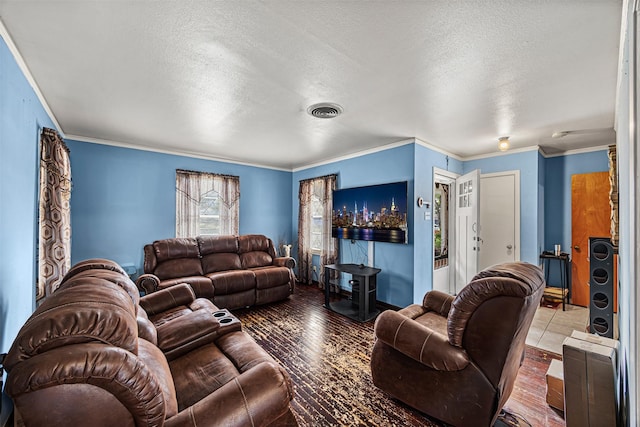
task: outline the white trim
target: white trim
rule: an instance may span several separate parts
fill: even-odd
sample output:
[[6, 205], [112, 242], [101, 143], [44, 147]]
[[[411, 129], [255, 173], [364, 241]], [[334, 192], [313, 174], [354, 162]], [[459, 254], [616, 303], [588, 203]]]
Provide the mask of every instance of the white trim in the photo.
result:
[[521, 201], [520, 196], [520, 170], [510, 170], [499, 172], [483, 174], [480, 175], [480, 185], [483, 178], [489, 178], [503, 176], [514, 176], [515, 181], [514, 186], [515, 209], [514, 214], [515, 221], [514, 228], [515, 261], [521, 261], [520, 240], [521, 223], [520, 210], [520, 205]]
[[432, 198], [431, 202], [432, 210], [431, 233], [432, 242], [432, 252], [431, 257], [432, 261], [431, 270], [432, 274], [431, 279], [434, 284], [436, 273], [435, 264], [435, 250], [433, 249], [434, 241], [434, 220], [433, 215], [435, 203], [435, 184], [438, 177], [450, 180], [448, 184], [452, 187], [449, 194], [448, 207], [449, 214], [447, 219], [448, 239], [449, 246], [448, 261], [448, 265], [437, 270], [448, 268], [447, 274], [448, 280], [447, 286], [449, 295], [455, 295], [455, 273], [454, 268], [449, 268], [455, 265], [456, 260], [455, 241], [456, 236], [455, 221], [456, 218], [455, 213], [457, 208], [456, 199], [456, 179], [461, 176], [460, 174], [442, 169], [434, 166], [432, 173]]
[[445, 170], [434, 166], [433, 169], [433, 180], [435, 183], [435, 176], [437, 175], [450, 179], [454, 182], [460, 175], [460, 174], [450, 171]]
[[539, 146], [534, 146], [515, 149], [511, 149], [504, 152], [500, 152], [481, 154], [467, 157], [463, 158], [463, 162], [464, 161], [478, 160], [488, 158], [508, 155], [518, 153], [534, 151], [539, 151]]
[[447, 151], [443, 149], [429, 143], [421, 140], [417, 138], [414, 138], [416, 145], [420, 145], [433, 151], [438, 152], [447, 156], [455, 159], [459, 161], [463, 161], [466, 160], [462, 157]]
[[299, 172], [308, 169], [333, 163], [354, 158], [387, 150], [410, 144], [416, 144], [445, 155], [460, 161], [464, 161], [465, 159], [459, 156], [416, 138], [403, 139], [403, 140], [373, 148], [325, 160], [315, 163], [293, 168], [291, 172]]
[[298, 167], [294, 168], [289, 171], [294, 172], [299, 172], [308, 169], [333, 163], [340, 161], [346, 160], [395, 148], [410, 144], [415, 143], [415, 138], [410, 138], [370, 149], [365, 150], [330, 159], [324, 160], [319, 162]]
[[240, 165], [288, 172], [292, 169], [280, 168], [272, 166], [248, 163], [225, 158], [211, 156], [201, 153], [185, 151], [153, 148], [146, 146], [114, 141], [75, 135], [67, 135], [65, 139], [81, 142], [91, 143], [144, 151], [160, 153], [207, 160], [236, 164]]
[[55, 126], [59, 134], [65, 139], [64, 132], [48, 104], [33, 76], [10, 35], [1, 18], [0, 19], [0, 36], [5, 42], [8, 48], [22, 73], [36, 95], [46, 113]]
[[608, 150], [608, 145], [603, 145], [599, 146], [577, 149], [564, 151], [564, 152], [549, 154], [544, 153], [544, 151], [541, 151], [541, 154], [546, 158], [560, 157], [569, 155], [580, 154], [599, 151]]

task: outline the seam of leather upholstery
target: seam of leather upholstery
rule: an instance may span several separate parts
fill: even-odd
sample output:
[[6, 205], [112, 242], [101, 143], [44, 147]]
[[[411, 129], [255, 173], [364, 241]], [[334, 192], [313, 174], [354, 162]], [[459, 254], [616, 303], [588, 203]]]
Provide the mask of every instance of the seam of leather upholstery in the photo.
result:
[[396, 341], [399, 331], [402, 326], [406, 321], [408, 319], [403, 319], [401, 323], [398, 326], [394, 335], [393, 346], [396, 347]]
[[195, 415], [194, 412], [193, 407], [192, 405], [189, 409], [189, 415], [193, 426], [196, 427], [197, 427], [197, 423], [195, 419]]
[[237, 378], [234, 379], [234, 380], [239, 389], [241, 393], [243, 398], [243, 402], [250, 421], [251, 421], [251, 427], [255, 427], [254, 421], [251, 412], [250, 412], [248, 403], [243, 389]]
[[174, 307], [178, 306], [177, 305], [176, 299], [175, 298], [173, 294], [174, 293], [170, 291], [168, 292], [171, 297], [172, 300], [174, 304]]
[[423, 355], [424, 349], [426, 345], [427, 342], [433, 333], [434, 332], [430, 332], [428, 336], [425, 339], [421, 348], [420, 355], [420, 362], [423, 363], [422, 357]]
[[443, 314], [444, 312], [444, 308], [447, 302], [447, 300], [444, 300], [442, 303], [440, 310], [439, 309], [440, 314]]

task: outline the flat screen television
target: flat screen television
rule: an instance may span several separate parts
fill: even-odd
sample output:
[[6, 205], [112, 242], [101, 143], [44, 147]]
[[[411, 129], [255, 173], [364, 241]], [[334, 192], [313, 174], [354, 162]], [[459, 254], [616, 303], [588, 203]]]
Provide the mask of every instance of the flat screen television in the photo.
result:
[[408, 243], [407, 214], [407, 181], [334, 190], [333, 195], [332, 234], [335, 238], [396, 243]]

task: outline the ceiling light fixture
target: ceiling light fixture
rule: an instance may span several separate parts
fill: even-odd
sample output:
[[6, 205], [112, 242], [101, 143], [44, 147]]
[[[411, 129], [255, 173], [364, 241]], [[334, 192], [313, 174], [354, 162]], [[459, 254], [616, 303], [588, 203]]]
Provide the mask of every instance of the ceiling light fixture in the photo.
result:
[[327, 119], [334, 118], [343, 113], [343, 109], [340, 105], [333, 103], [327, 103], [325, 102], [312, 105], [307, 109], [308, 114], [314, 117], [319, 118]]
[[503, 137], [501, 137], [497, 140], [499, 141], [498, 145], [498, 149], [501, 151], [506, 151], [510, 148], [509, 137], [507, 136]]

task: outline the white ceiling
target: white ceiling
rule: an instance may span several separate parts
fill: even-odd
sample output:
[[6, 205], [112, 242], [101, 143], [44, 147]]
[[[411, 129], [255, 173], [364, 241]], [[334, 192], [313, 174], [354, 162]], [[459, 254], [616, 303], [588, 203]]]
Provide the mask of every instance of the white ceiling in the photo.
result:
[[[186, 1], [62, 1], [0, 0], [0, 18], [67, 138], [95, 141], [230, 160], [278, 168], [293, 169], [416, 137], [461, 159], [496, 152], [498, 136], [510, 135], [512, 149], [540, 146], [547, 154], [614, 143], [613, 128], [622, 0], [316, 1]], [[308, 105], [325, 101], [341, 104], [344, 114], [331, 120], [313, 118], [306, 113]], [[550, 137], [556, 131], [579, 130], [560, 139]]]

